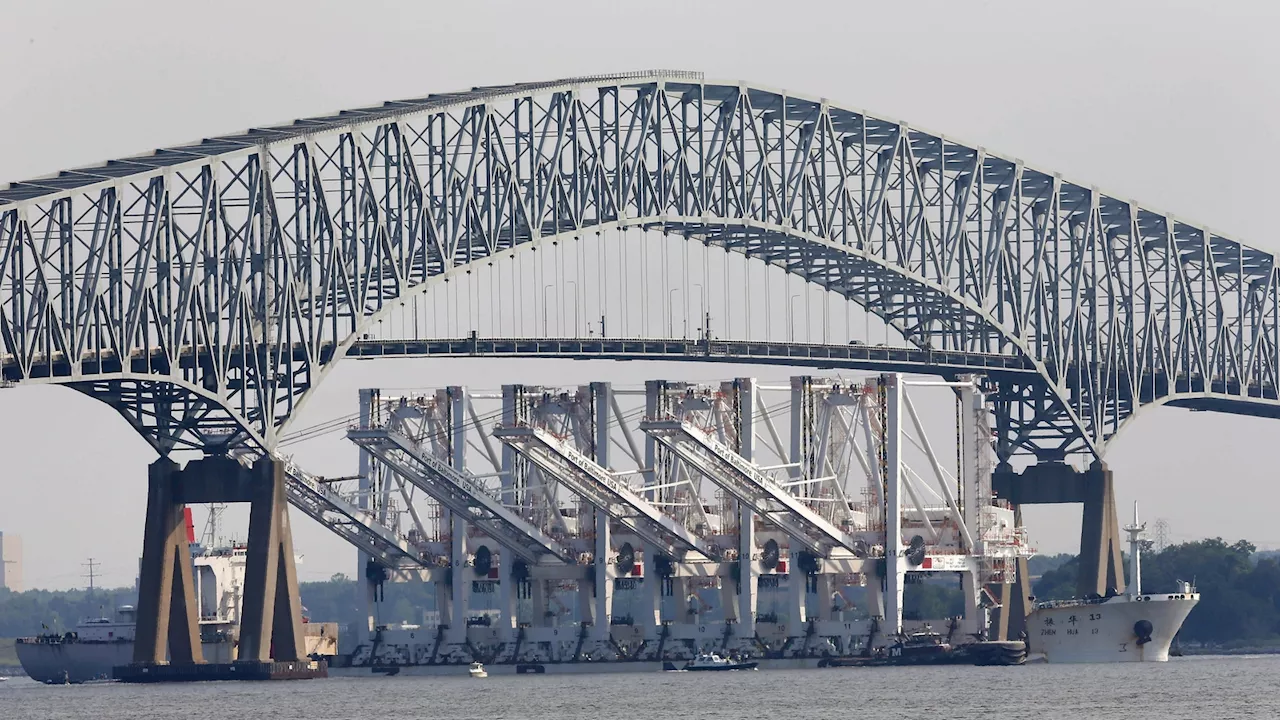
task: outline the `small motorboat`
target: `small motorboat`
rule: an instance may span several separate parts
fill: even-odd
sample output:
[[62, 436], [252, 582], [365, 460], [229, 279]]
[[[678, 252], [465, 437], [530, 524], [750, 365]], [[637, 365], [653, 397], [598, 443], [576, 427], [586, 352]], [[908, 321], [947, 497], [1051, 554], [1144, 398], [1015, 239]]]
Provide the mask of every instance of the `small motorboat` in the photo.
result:
[[469, 675], [473, 678], [487, 678], [488, 674], [482, 663], [476, 662], [472, 662], [469, 668]]
[[716, 653], [701, 653], [687, 663], [683, 669], [687, 671], [721, 671], [744, 670], [756, 670], [759, 663], [754, 661], [738, 661], [720, 656]]

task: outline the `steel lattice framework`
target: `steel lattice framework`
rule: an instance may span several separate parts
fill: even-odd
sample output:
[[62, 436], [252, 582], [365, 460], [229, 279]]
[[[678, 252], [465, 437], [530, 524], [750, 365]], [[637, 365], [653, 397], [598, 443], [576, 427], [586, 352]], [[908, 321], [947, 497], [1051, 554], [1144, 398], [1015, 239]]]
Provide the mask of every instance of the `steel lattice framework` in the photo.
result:
[[115, 405], [158, 449], [244, 445], [269, 449], [308, 391], [391, 302], [440, 275], [515, 247], [616, 226], [659, 229], [769, 262], [866, 306], [920, 348], [1018, 358], [1033, 371], [1032, 379], [1004, 382], [996, 399], [1004, 455], [1023, 449], [1043, 458], [1095, 452], [1141, 404], [1167, 403], [1276, 417], [1280, 364], [1280, 297], [1273, 257], [1203, 228], [946, 137], [816, 99], [746, 84], [706, 82], [697, 72], [651, 71], [487, 88], [404, 101], [259, 129], [10, 185], [0, 193], [0, 337], [5, 381], [64, 383]]

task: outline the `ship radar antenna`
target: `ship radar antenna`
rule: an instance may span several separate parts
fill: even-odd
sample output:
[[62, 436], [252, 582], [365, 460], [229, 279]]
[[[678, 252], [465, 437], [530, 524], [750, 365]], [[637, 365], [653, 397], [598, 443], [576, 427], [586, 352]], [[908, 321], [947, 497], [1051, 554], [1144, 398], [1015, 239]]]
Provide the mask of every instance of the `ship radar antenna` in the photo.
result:
[[1130, 573], [1129, 596], [1136, 599], [1141, 593], [1141, 536], [1145, 529], [1145, 523], [1139, 523], [1138, 502], [1134, 501], [1134, 516], [1133, 523], [1122, 529], [1129, 534], [1130, 554]]

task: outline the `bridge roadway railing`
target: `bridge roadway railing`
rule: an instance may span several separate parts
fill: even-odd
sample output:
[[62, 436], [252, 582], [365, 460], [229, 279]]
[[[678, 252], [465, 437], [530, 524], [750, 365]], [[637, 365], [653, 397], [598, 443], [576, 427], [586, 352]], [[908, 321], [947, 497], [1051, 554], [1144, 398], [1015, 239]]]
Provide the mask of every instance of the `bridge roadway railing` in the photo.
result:
[[522, 357], [557, 357], [577, 359], [664, 359], [709, 362], [821, 365], [829, 362], [834, 367], [862, 367], [884, 371], [942, 374], [967, 373], [992, 375], [1013, 374], [1023, 375], [1036, 374], [1036, 368], [1026, 357], [1012, 355], [938, 350], [855, 343], [830, 344], [732, 340], [633, 338], [487, 338], [474, 335], [469, 337], [432, 339], [385, 339], [369, 338], [358, 340], [347, 350], [346, 357], [414, 357], [437, 356]]
[[643, 499], [606, 469], [569, 444], [543, 429], [525, 425], [494, 428], [493, 435], [592, 505], [632, 530], [643, 540], [678, 560], [684, 560], [691, 551], [712, 559], [719, 559], [720, 552], [674, 519]]
[[401, 433], [385, 428], [361, 428], [348, 430], [348, 438], [453, 512], [478, 527], [500, 544], [528, 562], [536, 564], [543, 558], [551, 558], [571, 564], [576, 562], [576, 555], [549, 535], [506, 507], [477, 480], [464, 471], [456, 469], [435, 457]]
[[823, 557], [831, 557], [834, 551], [841, 549], [855, 552], [855, 540], [805, 505], [756, 466], [704, 432], [688, 423], [674, 418], [644, 419], [640, 425], [641, 429], [676, 454], [680, 459], [747, 505], [756, 513], [776, 524], [793, 539]]
[[[344, 355], [357, 358], [442, 356], [521, 357], [557, 357], [577, 359], [652, 359], [818, 365], [829, 362], [834, 366], [853, 366], [886, 371], [919, 372], [929, 374], [964, 372], [979, 374], [1036, 374], [1035, 366], [1024, 356], [860, 344], [829, 344], [734, 340], [635, 338], [489, 338], [475, 336], [432, 339], [387, 339], [367, 338], [355, 340]], [[30, 378], [64, 379], [69, 382], [123, 372], [146, 374], [171, 364], [185, 368], [196, 367], [200, 358], [188, 347], [172, 358], [160, 347], [149, 353], [134, 351], [126, 361], [111, 349], [83, 353], [75, 360], [60, 352], [37, 356], [26, 370], [12, 354], [0, 353], [1, 382], [14, 383]], [[340, 348], [336, 343], [323, 343], [317, 350], [322, 361], [329, 361]], [[294, 357], [303, 357], [308, 349], [299, 343], [294, 349]]]

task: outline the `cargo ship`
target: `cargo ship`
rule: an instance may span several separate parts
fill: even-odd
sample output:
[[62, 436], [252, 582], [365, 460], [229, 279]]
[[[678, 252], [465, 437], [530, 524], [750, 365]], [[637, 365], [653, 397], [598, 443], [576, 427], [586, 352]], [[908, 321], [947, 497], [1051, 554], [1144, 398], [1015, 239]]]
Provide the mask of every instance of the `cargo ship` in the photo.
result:
[[[113, 617], [82, 619], [72, 630], [17, 639], [15, 643], [16, 654], [25, 672], [34, 680], [54, 684], [68, 683], [72, 684], [111, 679], [112, 667], [132, 663], [136, 623], [136, 609], [129, 604], [116, 609]], [[231, 547], [205, 550], [194, 545], [192, 558], [204, 658], [211, 662], [229, 662], [234, 658], [236, 629], [239, 617], [239, 600], [244, 577], [244, 549]]]
[[1164, 662], [1169, 659], [1170, 646], [1186, 618], [1201, 597], [1192, 583], [1179, 582], [1173, 592], [1143, 593], [1141, 587], [1141, 535], [1146, 526], [1138, 521], [1137, 505], [1135, 502], [1133, 524], [1124, 528], [1130, 537], [1129, 570], [1130, 584], [1126, 593], [1100, 597], [1038, 603], [1027, 619], [1028, 649], [1031, 662], [1068, 663]]
[[[70, 631], [16, 639], [16, 653], [24, 670], [32, 679], [49, 684], [72, 684], [111, 680], [114, 667], [132, 664], [136, 626], [136, 609], [128, 604], [115, 609], [114, 617], [84, 618]], [[241, 599], [245, 578], [246, 548], [240, 544], [208, 548], [192, 542], [193, 575], [204, 660], [209, 663], [230, 663], [236, 659]], [[337, 623], [304, 623], [305, 647], [309, 654], [326, 657], [335, 655], [337, 650]], [[189, 509], [186, 518], [189, 542], [195, 539]]]

